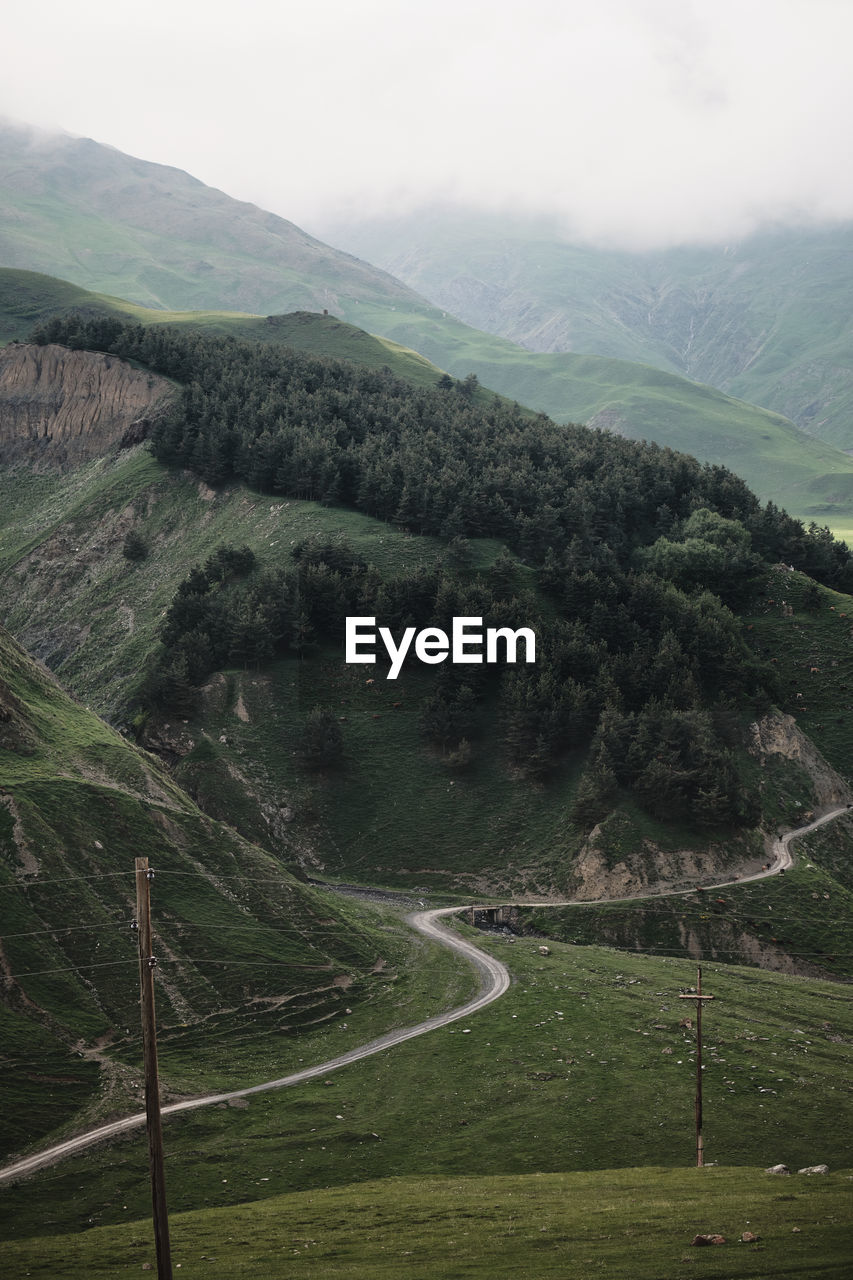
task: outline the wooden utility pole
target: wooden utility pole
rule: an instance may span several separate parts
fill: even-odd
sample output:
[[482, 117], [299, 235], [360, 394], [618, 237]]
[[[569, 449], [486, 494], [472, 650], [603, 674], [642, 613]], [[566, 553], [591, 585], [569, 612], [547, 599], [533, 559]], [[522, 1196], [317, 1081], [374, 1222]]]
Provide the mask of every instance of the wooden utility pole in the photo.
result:
[[704, 1001], [714, 999], [714, 995], [702, 995], [702, 972], [700, 966], [697, 970], [697, 986], [695, 992], [680, 993], [679, 998], [696, 1002], [696, 1024], [697, 1066], [695, 1108], [696, 1146], [696, 1159], [697, 1167], [703, 1167], [704, 1161], [702, 1097], [702, 1005]]
[[154, 985], [155, 958], [153, 954], [150, 903], [150, 883], [154, 876], [146, 858], [136, 858], [137, 925], [139, 952], [142, 1030], [147, 1128], [158, 1280], [173, 1280], [164, 1174], [164, 1160], [157, 1057]]

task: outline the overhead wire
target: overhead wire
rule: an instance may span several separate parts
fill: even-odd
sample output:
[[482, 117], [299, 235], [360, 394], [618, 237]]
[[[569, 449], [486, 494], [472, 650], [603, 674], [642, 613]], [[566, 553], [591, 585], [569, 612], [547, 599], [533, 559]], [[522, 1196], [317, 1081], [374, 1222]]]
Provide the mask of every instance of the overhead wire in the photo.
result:
[[[744, 924], [813, 924], [809, 917], [785, 915], [758, 915], [732, 903], [729, 912], [717, 911], [714, 903], [705, 904], [695, 898], [687, 910], [678, 910], [677, 899], [694, 895], [701, 891], [700, 887], [669, 897], [676, 909], [673, 913], [649, 898], [614, 905], [587, 903], [565, 904], [565, 908], [598, 906], [609, 916], [629, 916], [641, 910], [664, 919], [677, 916]], [[334, 925], [297, 926], [258, 922], [230, 925], [181, 920], [169, 922], [170, 930], [181, 934], [188, 929], [198, 929], [208, 933], [279, 934], [302, 938], [311, 946], [310, 938], [339, 932]], [[251, 884], [275, 885], [292, 893], [295, 884], [276, 878], [152, 868], [158, 877], [191, 877], [210, 881], [220, 880]], [[129, 927], [132, 921], [124, 920], [112, 923], [47, 928], [0, 935], [5, 940], [10, 940], [84, 932], [105, 933]], [[2, 885], [0, 888], [26, 888], [68, 883], [77, 880], [85, 883], [105, 879], [125, 878], [135, 881], [135, 873], [122, 871], [42, 880], [37, 879]], [[263, 961], [182, 957], [182, 963], [226, 965], [257, 968], [290, 967], [291, 962]], [[29, 971], [7, 977], [16, 980], [24, 977], [41, 976], [128, 964], [130, 959]], [[792, 959], [819, 959], [826, 961], [851, 958], [852, 953], [822, 951], [787, 951]], [[644, 947], [642, 954], [683, 956], [691, 959], [682, 948]], [[752, 959], [752, 953], [743, 949], [720, 947], [721, 954]], [[713, 892], [713, 886], [703, 891]]]
[[71, 875], [62, 877], [46, 879], [32, 878], [24, 878], [11, 882], [0, 884], [0, 890], [19, 890], [25, 888], [39, 887], [60, 884], [66, 885], [77, 881], [86, 882], [94, 880], [110, 878], [125, 877], [132, 879], [135, 877], [135, 872], [102, 872], [89, 875]]
[[25, 977], [41, 976], [65, 973], [77, 973], [83, 970], [123, 966], [137, 962], [131, 958], [117, 961], [88, 963], [65, 967], [23, 972], [18, 974], [1, 974], [0, 978], [17, 981]]
[[[652, 895], [647, 898], [638, 898], [629, 902], [583, 902], [544, 904], [517, 904], [521, 910], [572, 909], [576, 907], [595, 908], [611, 915], [632, 913], [638, 910], [663, 916], [673, 914], [658, 904], [661, 900]], [[716, 911], [716, 904], [710, 901], [702, 914], [710, 918], [726, 919], [745, 918], [751, 921], [772, 923], [785, 922], [810, 923], [810, 917], [788, 915], [760, 916], [746, 907], [732, 903], [730, 911], [725, 913]], [[232, 880], [247, 884], [273, 884], [292, 892], [294, 884], [281, 879], [212, 874], [199, 871], [177, 871], [151, 867], [158, 877], [197, 877], [211, 882], [215, 880]], [[70, 876], [59, 879], [22, 881], [17, 884], [0, 885], [0, 890], [5, 888], [38, 887], [49, 884], [68, 883], [77, 880], [89, 881], [102, 878], [131, 875], [136, 873], [105, 872], [88, 876]], [[714, 887], [699, 886], [679, 894], [667, 895], [667, 902], [675, 902], [680, 898], [694, 895], [701, 892], [714, 892]], [[326, 889], [334, 892], [336, 885], [311, 886], [321, 892]], [[690, 914], [695, 916], [702, 900], [697, 900], [696, 905], [691, 907]], [[212, 928], [236, 928], [244, 926], [202, 926]], [[46, 929], [38, 932], [59, 932], [64, 930]], [[5, 934], [4, 937], [26, 936]], [[741, 886], [721, 886], [736, 889]], [[458, 910], [471, 909], [463, 905]], [[76, 926], [73, 928], [87, 928], [91, 926]]]
[[[218, 957], [194, 957], [182, 956], [172, 960], [168, 957], [158, 963], [158, 968], [169, 964], [214, 965], [224, 967], [249, 967], [261, 972], [271, 968], [304, 969], [305, 965], [296, 965], [293, 961], [259, 960], [246, 960]], [[84, 970], [123, 966], [137, 963], [136, 956], [117, 961], [87, 963], [55, 968], [0, 975], [8, 981], [17, 981], [26, 977], [53, 975], [64, 973], [77, 973]], [[652, 955], [671, 956], [694, 962], [696, 958], [682, 948], [644, 947], [638, 951], [628, 947], [614, 947], [628, 955]], [[792, 959], [829, 961], [853, 958], [853, 952], [796, 952], [790, 951], [785, 953]], [[753, 953], [736, 949], [721, 949], [721, 955], [704, 958], [704, 963], [725, 963], [724, 957], [739, 956], [752, 959]]]
[[[303, 937], [311, 935], [335, 934], [341, 932], [332, 925], [305, 926], [270, 924], [258, 921], [249, 925], [222, 925], [195, 921], [174, 919], [167, 921], [170, 931], [182, 931], [188, 929], [199, 929], [209, 933], [220, 932], [244, 932], [287, 933]], [[0, 937], [3, 941], [48, 935], [52, 936], [75, 932], [112, 932], [119, 929], [130, 929], [134, 921], [129, 920], [105, 924], [99, 924], [54, 928], [47, 927], [42, 929], [16, 933], [0, 933]]]

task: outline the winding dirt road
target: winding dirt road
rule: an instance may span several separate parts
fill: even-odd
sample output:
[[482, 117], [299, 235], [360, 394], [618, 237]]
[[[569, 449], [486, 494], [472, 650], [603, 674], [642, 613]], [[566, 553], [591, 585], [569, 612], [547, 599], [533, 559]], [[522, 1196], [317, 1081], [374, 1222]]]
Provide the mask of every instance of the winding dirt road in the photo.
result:
[[[470, 1015], [502, 996], [510, 984], [510, 974], [501, 962], [441, 926], [437, 921], [443, 916], [457, 913], [461, 908], [453, 907], [418, 912], [407, 917], [408, 922], [425, 935], [463, 955], [481, 975], [481, 984], [477, 995], [464, 1005], [432, 1017], [414, 1026], [393, 1031], [321, 1064], [255, 1086], [195, 1098], [162, 1106], [161, 1113], [166, 1116], [297, 1084], [322, 1076]], [[140, 1112], [98, 1127], [37, 1154], [0, 1169], [0, 1183], [23, 1177], [94, 1144], [146, 1124], [146, 1113]]]
[[[441, 917], [456, 914], [466, 908], [450, 907], [413, 913], [407, 917], [409, 923], [425, 935], [464, 956], [479, 973], [481, 980], [479, 992], [472, 1000], [450, 1011], [436, 1015], [414, 1026], [390, 1032], [333, 1059], [274, 1080], [242, 1089], [208, 1095], [162, 1106], [162, 1116], [167, 1116], [298, 1084], [322, 1076], [473, 1014], [502, 996], [510, 986], [510, 973], [500, 961], [439, 924]], [[0, 1184], [23, 1177], [99, 1142], [144, 1125], [147, 1116], [140, 1112], [98, 1127], [34, 1155], [0, 1169]], [[849, 811], [845, 805], [831, 811], [807, 825], [787, 832], [773, 841], [774, 860], [768, 869], [750, 876], [704, 887], [709, 890], [762, 879], [786, 870], [794, 864], [789, 843]], [[588, 906], [610, 904], [612, 898], [594, 901], [524, 903], [528, 906]], [[680, 896], [691, 890], [682, 889], [644, 896], [649, 897]]]

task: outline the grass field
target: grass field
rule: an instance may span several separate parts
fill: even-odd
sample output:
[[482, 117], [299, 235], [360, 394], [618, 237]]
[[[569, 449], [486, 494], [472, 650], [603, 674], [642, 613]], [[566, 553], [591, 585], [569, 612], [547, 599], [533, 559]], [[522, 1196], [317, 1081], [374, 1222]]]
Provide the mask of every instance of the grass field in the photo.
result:
[[[395, 1280], [402, 1273], [420, 1280], [507, 1277], [535, 1280], [586, 1280], [599, 1274], [618, 1280], [678, 1280], [699, 1275], [727, 1280], [841, 1280], [848, 1275], [850, 1173], [783, 1178], [754, 1169], [665, 1170], [647, 1167], [587, 1174], [399, 1179], [280, 1197], [218, 1210], [177, 1215], [171, 1222], [172, 1259], [184, 1276], [255, 1277], [259, 1280]], [[155, 1262], [149, 1222], [129, 1221], [119, 1226], [94, 1228], [77, 1234], [9, 1243], [3, 1247], [5, 1274], [14, 1280], [24, 1276], [106, 1280]], [[709, 1233], [723, 1234], [726, 1244], [708, 1248], [691, 1247], [694, 1236]], [[744, 1231], [758, 1237], [756, 1243], [742, 1243]]]
[[[470, 1020], [445, 1028], [308, 1084], [166, 1119], [165, 1138], [170, 1205], [174, 1212], [219, 1208], [297, 1191], [350, 1187], [377, 1179], [577, 1173], [646, 1165], [686, 1169], [693, 1163], [694, 1035], [683, 1023], [693, 1009], [677, 996], [695, 981], [695, 964], [686, 959], [654, 957], [554, 942], [543, 957], [535, 939], [510, 941], [473, 935], [507, 962], [515, 980], [507, 995]], [[849, 991], [841, 985], [710, 963], [703, 970], [703, 988], [716, 996], [705, 1017], [705, 1160], [728, 1166], [846, 1166], [851, 1099], [848, 1084], [853, 1018]], [[146, 1217], [149, 1208], [145, 1140], [141, 1131], [2, 1189], [0, 1199], [10, 1235], [59, 1234]], [[293, 1062], [320, 1063], [361, 1040], [361, 1012], [354, 1005], [353, 1016], [299, 1034], [299, 1038], [266, 1037], [267, 1078], [274, 1078]], [[225, 1044], [198, 1027], [175, 1042], [175, 1061], [166, 1035], [162, 1063], [167, 1086], [173, 1076], [186, 1084], [190, 1061], [196, 1087], [233, 1080]], [[394, 1016], [414, 1023], [424, 998], [408, 992]]]

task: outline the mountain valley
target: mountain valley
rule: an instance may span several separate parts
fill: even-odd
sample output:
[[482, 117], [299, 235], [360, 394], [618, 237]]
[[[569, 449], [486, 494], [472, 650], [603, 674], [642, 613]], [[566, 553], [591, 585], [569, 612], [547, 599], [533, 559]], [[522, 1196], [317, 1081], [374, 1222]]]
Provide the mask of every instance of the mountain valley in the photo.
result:
[[[12, 1274], [106, 1274], [151, 1263], [144, 1143], [131, 1132], [21, 1178], [7, 1176], [11, 1161], [142, 1106], [133, 859], [152, 864], [161, 1088], [170, 1102], [266, 1083], [462, 1005], [483, 977], [457, 955], [412, 932], [406, 915], [425, 906], [455, 908], [454, 932], [505, 964], [512, 978], [503, 997], [468, 1018], [314, 1079], [168, 1117], [168, 1178], [180, 1266], [256, 1276], [294, 1257], [306, 1275], [358, 1275], [447, 1274], [449, 1248], [467, 1277], [501, 1265], [567, 1275], [591, 1216], [614, 1275], [682, 1275], [670, 1228], [698, 1230], [710, 1205], [727, 1231], [760, 1204], [762, 1251], [741, 1247], [732, 1275], [840, 1275], [853, 964], [853, 552], [837, 535], [853, 528], [853, 457], [846, 452], [846, 326], [795, 313], [846, 241], [830, 231], [798, 295], [789, 275], [808, 238], [780, 237], [786, 284], [759, 285], [763, 252], [672, 251], [645, 278], [630, 256], [567, 252], [496, 225], [474, 252], [469, 223], [350, 228], [410, 285], [181, 173], [93, 143], [3, 125], [0, 134], [0, 1009], [7, 1104], [0, 1119], [1, 1180]], [[700, 964], [717, 1003], [708, 1006], [707, 1109], [713, 1162], [699, 1202], [680, 1170], [694, 1159], [695, 1024], [684, 1006]], [[460, 620], [536, 635], [536, 663], [437, 660], [429, 638]], [[345, 660], [345, 621], [353, 617], [427, 639], [399, 670]], [[777, 1182], [759, 1171], [783, 1158], [795, 1167], [827, 1161], [831, 1175]], [[553, 1198], [571, 1193], [584, 1210], [572, 1226]]]
[[[707, 287], [691, 281], [662, 291], [670, 301], [657, 306], [652, 297], [656, 287], [614, 274], [615, 282], [594, 263], [581, 268], [594, 299], [584, 305], [596, 317], [570, 340], [540, 341], [520, 328], [512, 341], [461, 322], [450, 304], [437, 305], [384, 271], [321, 243], [295, 225], [214, 190], [178, 170], [141, 161], [87, 139], [49, 136], [7, 121], [0, 129], [0, 183], [5, 195], [0, 217], [0, 266], [42, 273], [161, 312], [220, 311], [254, 313], [328, 312], [339, 319], [417, 352], [457, 379], [474, 372], [486, 387], [557, 420], [601, 426], [635, 439], [649, 439], [737, 471], [761, 497], [844, 534], [853, 528], [852, 463], [846, 453], [849, 390], [843, 310], [826, 316], [810, 304], [804, 364], [780, 377], [779, 363], [800, 337], [793, 322], [805, 309], [788, 302], [790, 267], [762, 293], [757, 313], [765, 318], [753, 333], [744, 302], [734, 298], [734, 321], [725, 326], [718, 345], [736, 362], [762, 345], [778, 298], [785, 299], [787, 326], [763, 355], [763, 381], [740, 380], [716, 357], [703, 364], [676, 357], [675, 348], [698, 324], [689, 297], [692, 289], [708, 308]], [[576, 292], [574, 273], [566, 286], [559, 245], [536, 269], [562, 297]], [[541, 307], [530, 284], [522, 298], [512, 292], [502, 307], [528, 315]], [[381, 255], [393, 253], [395, 227], [384, 227], [369, 243]], [[647, 340], [640, 322], [648, 311], [660, 314], [661, 339]], [[525, 264], [522, 239], [509, 272], [498, 263], [501, 290]], [[507, 326], [488, 306], [479, 319], [501, 335]], [[767, 388], [783, 384], [793, 388], [792, 397], [775, 400]], [[32, 325], [6, 327], [7, 337], [26, 336]], [[823, 386], [835, 416], [823, 423]], [[840, 288], [833, 257], [822, 270]], [[424, 273], [424, 289], [442, 291], [434, 278]], [[452, 272], [455, 249], [451, 236], [446, 257]], [[459, 310], [470, 314], [467, 300], [459, 295]], [[408, 271], [409, 254], [403, 253], [399, 269]], [[619, 298], [634, 297], [621, 314]], [[571, 272], [579, 255], [568, 252]], [[800, 425], [782, 415], [790, 409]]]

